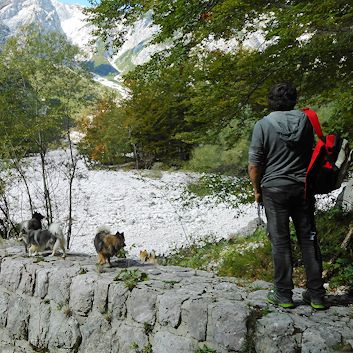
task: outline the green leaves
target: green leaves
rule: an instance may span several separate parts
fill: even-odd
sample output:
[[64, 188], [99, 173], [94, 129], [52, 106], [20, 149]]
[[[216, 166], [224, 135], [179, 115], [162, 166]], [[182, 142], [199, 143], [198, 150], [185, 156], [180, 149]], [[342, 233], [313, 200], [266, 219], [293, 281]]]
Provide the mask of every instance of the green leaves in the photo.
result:
[[0, 124], [2, 128], [0, 133], [7, 142], [3, 149], [15, 152], [14, 146], [22, 146], [21, 156], [29, 152], [35, 152], [39, 148], [46, 149], [50, 144], [58, 142], [72, 124], [72, 118], [79, 111], [81, 106], [88, 103], [87, 99], [90, 81], [78, 64], [76, 58], [79, 52], [77, 47], [73, 46], [67, 42], [63, 35], [56, 33], [42, 33], [35, 26], [30, 26], [21, 29], [17, 36], [11, 37], [4, 46], [0, 54], [1, 67], [0, 80]]
[[126, 154], [131, 153], [132, 151], [131, 141], [129, 138], [129, 131], [125, 123], [125, 116], [123, 110], [116, 107], [114, 102], [108, 99], [109, 100], [102, 100], [97, 106], [94, 113], [94, 117], [92, 121], [87, 121], [89, 118], [85, 121], [81, 122], [81, 128], [85, 135], [79, 145], [80, 151], [94, 161], [97, 161], [103, 164], [113, 164], [127, 162]]
[[122, 269], [114, 279], [116, 281], [123, 281], [125, 285], [130, 291], [134, 288], [136, 287], [137, 283], [141, 282], [142, 281], [146, 281], [148, 278], [147, 274], [138, 270], [139, 269], [130, 269], [132, 270], [126, 269]]
[[[117, 48], [122, 44], [127, 28], [142, 16], [149, 17], [160, 29], [153, 42], [170, 44], [166, 49], [153, 56], [151, 60], [124, 77], [132, 96], [123, 103], [126, 124], [138, 148], [142, 159], [169, 161], [176, 159], [188, 159], [192, 150], [200, 145], [221, 145], [222, 149], [236, 149], [238, 139], [246, 140], [255, 121], [266, 114], [268, 88], [274, 83], [291, 80], [300, 90], [299, 106], [314, 105], [318, 108], [329, 105], [332, 109], [326, 124], [329, 128], [348, 137], [353, 137], [352, 123], [353, 69], [352, 40], [353, 4], [342, 0], [314, 0], [306, 1], [290, 0], [285, 2], [256, 0], [251, 2], [243, 0], [180, 0], [132, 1], [104, 0], [97, 7], [89, 10], [92, 22], [98, 27], [97, 34], [106, 39], [112, 34]], [[245, 40], [254, 36], [259, 48], [247, 48]], [[217, 50], [209, 45], [219, 39], [224, 40]], [[227, 48], [229, 38], [238, 43], [237, 47]]]

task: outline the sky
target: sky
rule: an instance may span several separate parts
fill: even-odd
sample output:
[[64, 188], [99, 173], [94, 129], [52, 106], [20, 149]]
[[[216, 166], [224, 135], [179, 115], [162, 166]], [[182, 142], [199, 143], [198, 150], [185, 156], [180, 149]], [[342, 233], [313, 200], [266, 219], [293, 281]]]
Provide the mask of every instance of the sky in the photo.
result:
[[88, 0], [58, 0], [61, 2], [65, 4], [77, 4], [85, 6], [90, 6], [90, 4]]

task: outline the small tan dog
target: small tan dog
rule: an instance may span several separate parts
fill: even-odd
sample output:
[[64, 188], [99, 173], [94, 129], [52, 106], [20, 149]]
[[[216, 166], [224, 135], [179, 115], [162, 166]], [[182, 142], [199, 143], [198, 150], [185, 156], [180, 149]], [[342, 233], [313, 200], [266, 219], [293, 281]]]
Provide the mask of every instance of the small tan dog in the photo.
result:
[[145, 248], [145, 250], [141, 250], [139, 254], [139, 259], [141, 262], [145, 262], [153, 264], [157, 264], [157, 262], [155, 250], [153, 250], [149, 253]]
[[103, 265], [107, 262], [111, 268], [112, 266], [110, 260], [111, 257], [116, 256], [119, 250], [125, 247], [125, 243], [124, 232], [120, 233], [112, 234], [110, 229], [106, 227], [101, 227], [97, 229], [97, 233], [94, 240], [94, 245], [96, 250], [98, 254], [98, 264]]

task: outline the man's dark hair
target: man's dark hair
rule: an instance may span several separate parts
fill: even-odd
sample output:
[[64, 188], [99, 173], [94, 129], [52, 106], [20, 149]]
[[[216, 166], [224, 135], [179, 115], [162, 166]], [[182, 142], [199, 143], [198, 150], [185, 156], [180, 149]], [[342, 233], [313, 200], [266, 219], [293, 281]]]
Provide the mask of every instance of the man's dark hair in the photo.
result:
[[297, 98], [297, 92], [296, 88], [289, 83], [280, 83], [271, 87], [269, 92], [268, 101], [269, 109], [273, 111], [283, 111], [292, 110], [296, 104]]

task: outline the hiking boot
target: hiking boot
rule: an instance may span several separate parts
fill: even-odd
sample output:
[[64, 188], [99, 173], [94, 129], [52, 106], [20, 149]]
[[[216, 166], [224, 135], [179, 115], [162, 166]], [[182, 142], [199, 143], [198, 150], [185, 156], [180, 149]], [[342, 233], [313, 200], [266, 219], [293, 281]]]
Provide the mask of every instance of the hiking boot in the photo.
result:
[[291, 298], [287, 298], [280, 295], [275, 291], [277, 290], [272, 290], [268, 292], [267, 297], [267, 301], [272, 304], [283, 308], [290, 309], [295, 307], [293, 300]]
[[324, 310], [328, 308], [327, 304], [324, 297], [318, 298], [312, 298], [307, 290], [302, 294], [302, 298], [304, 302], [304, 303], [309, 305], [313, 308], [317, 310]]

